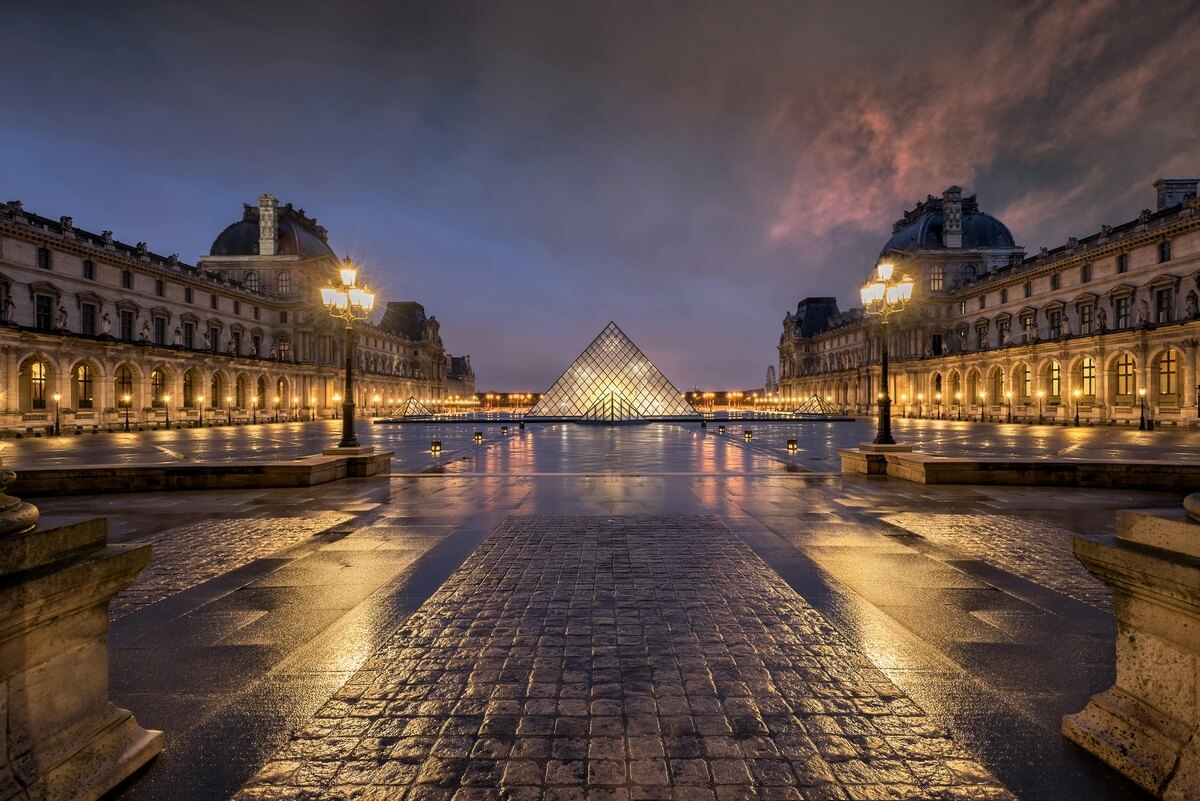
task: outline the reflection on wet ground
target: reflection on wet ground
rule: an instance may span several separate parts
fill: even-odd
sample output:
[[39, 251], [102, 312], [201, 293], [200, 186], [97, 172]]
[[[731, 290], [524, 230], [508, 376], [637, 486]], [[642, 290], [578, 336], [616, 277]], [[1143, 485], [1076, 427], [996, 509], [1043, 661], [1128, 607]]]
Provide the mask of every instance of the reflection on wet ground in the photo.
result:
[[[472, 426], [403, 426], [384, 433], [408, 458], [414, 474], [348, 481], [298, 490], [147, 494], [46, 499], [38, 504], [50, 521], [105, 514], [119, 541], [154, 540], [161, 557], [122, 603], [112, 630], [114, 699], [135, 711], [143, 725], [166, 729], [169, 749], [145, 774], [121, 790], [122, 799], [226, 799], [301, 731], [314, 731], [319, 710], [357, 687], [352, 681], [487, 536], [512, 516], [559, 515], [596, 517], [710, 515], [751, 549], [851, 645], [1001, 782], [1023, 798], [1131, 799], [1143, 796], [1122, 779], [1063, 741], [1058, 720], [1112, 682], [1114, 624], [1103, 589], [1079, 572], [1066, 550], [1067, 533], [1111, 533], [1115, 509], [1178, 504], [1172, 493], [985, 487], [931, 487], [889, 479], [788, 471], [781, 446], [796, 431], [792, 424], [755, 423], [750, 444], [740, 438], [741, 424], [722, 435], [684, 424], [618, 427], [533, 426], [501, 436], [498, 425], [483, 428], [485, 443], [475, 446]], [[1109, 448], [1128, 454], [1190, 453], [1200, 437], [1187, 431], [1149, 432], [899, 421], [899, 437], [1029, 453], [1047, 450], [1094, 454]], [[827, 471], [835, 447], [870, 437], [865, 423], [812, 424], [799, 461], [810, 470]], [[311, 744], [332, 783], [347, 742]], [[443, 439], [443, 473], [424, 473], [435, 462], [426, 449], [434, 431]], [[868, 741], [843, 730], [837, 746], [857, 755]], [[288, 448], [304, 448], [281, 426], [263, 429]]]

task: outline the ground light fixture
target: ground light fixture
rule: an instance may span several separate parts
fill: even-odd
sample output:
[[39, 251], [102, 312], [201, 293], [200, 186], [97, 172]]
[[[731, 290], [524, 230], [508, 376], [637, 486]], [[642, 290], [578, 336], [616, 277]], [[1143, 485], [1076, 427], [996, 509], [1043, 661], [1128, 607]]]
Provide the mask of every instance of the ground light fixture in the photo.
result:
[[753, 436], [753, 432], [749, 429], [744, 429], [743, 435], [744, 441], [748, 442], [752, 441]]
[[795, 453], [798, 449], [797, 439], [787, 439], [787, 450], [791, 453]]
[[355, 410], [353, 380], [354, 350], [354, 323], [368, 318], [374, 307], [374, 294], [365, 287], [357, 285], [357, 271], [347, 256], [339, 272], [340, 285], [334, 284], [321, 289], [321, 297], [330, 315], [343, 321], [345, 326], [346, 352], [342, 437], [338, 447], [358, 447], [354, 426], [354, 416]]
[[724, 436], [726, 429], [725, 425], [719, 425], [718, 428], [718, 433]]
[[483, 433], [477, 430], [474, 434], [474, 442], [477, 444], [481, 444], [483, 441]]
[[431, 453], [436, 456], [441, 454], [442, 449], [442, 445], [440, 440], [431, 440]]
[[874, 276], [859, 291], [866, 314], [880, 318], [881, 393], [878, 404], [879, 410], [877, 433], [873, 443], [877, 445], [892, 445], [896, 444], [891, 432], [888, 359], [889, 318], [904, 309], [912, 296], [914, 281], [908, 274], [894, 280], [895, 264], [885, 261], [877, 265]]

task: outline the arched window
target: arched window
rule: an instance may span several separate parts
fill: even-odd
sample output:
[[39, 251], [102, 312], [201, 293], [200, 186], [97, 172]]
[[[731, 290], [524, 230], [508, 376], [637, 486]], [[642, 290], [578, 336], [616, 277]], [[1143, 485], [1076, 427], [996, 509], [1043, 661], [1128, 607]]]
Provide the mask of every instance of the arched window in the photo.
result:
[[1017, 367], [1014, 382], [1022, 398], [1030, 398], [1033, 394], [1032, 372], [1027, 364], [1022, 364]]
[[151, 405], [157, 409], [165, 405], [164, 398], [166, 391], [166, 374], [162, 371], [157, 369], [152, 371], [151, 376]]
[[183, 377], [183, 399], [185, 408], [193, 408], [197, 405], [196, 380], [196, 375], [194, 371], [188, 370]]
[[943, 265], [934, 265], [931, 271], [930, 278], [930, 289], [934, 291], [941, 291], [944, 286], [945, 271]]
[[1161, 398], [1168, 396], [1175, 396], [1178, 392], [1178, 362], [1175, 350], [1168, 350], [1159, 358], [1158, 371], [1158, 393]]
[[1003, 401], [1004, 397], [1004, 372], [999, 368], [994, 368], [990, 376], [988, 391], [993, 403], [999, 403]]
[[248, 290], [257, 292], [260, 287], [260, 283], [259, 274], [255, 271], [248, 271], [244, 277], [244, 285]]
[[277, 278], [277, 294], [281, 296], [285, 296], [290, 294], [291, 287], [290, 272], [285, 270], [278, 273]]
[[246, 376], [242, 375], [237, 378], [236, 387], [236, 401], [237, 407], [243, 409], [248, 408], [247, 403], [247, 399], [249, 394], [248, 389], [248, 380]]
[[94, 409], [94, 391], [93, 386], [94, 378], [92, 368], [86, 364], [81, 364], [76, 369], [75, 377], [76, 383], [76, 405], [78, 409]]
[[44, 362], [34, 361], [30, 369], [30, 397], [32, 409], [46, 409], [47, 366]]
[[1061, 396], [1061, 368], [1058, 361], [1051, 361], [1047, 368], [1047, 383], [1046, 390], [1049, 397], [1056, 398]]
[[260, 377], [257, 382], [257, 389], [256, 400], [252, 399], [252, 403], [259, 408], [263, 408], [263, 404], [265, 403], [266, 389], [266, 385], [265, 378]]
[[122, 406], [128, 406], [132, 404], [133, 386], [133, 375], [131, 369], [126, 366], [122, 366], [117, 371], [115, 378], [116, 400]]
[[1125, 396], [1127, 400], [1132, 400], [1136, 387], [1135, 371], [1136, 367], [1135, 361], [1132, 355], [1127, 353], [1121, 355], [1116, 362], [1116, 396]]
[[1096, 365], [1094, 360], [1090, 357], [1084, 357], [1081, 362], [1080, 388], [1083, 395], [1093, 397], [1096, 395]]

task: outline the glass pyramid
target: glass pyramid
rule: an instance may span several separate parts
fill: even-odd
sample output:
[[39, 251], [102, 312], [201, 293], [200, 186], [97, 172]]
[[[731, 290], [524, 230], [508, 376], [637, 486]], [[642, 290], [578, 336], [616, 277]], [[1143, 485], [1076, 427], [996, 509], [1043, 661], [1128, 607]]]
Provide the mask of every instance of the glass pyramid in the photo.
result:
[[602, 422], [617, 422], [650, 419], [698, 416], [697, 411], [683, 398], [675, 387], [646, 357], [615, 323], [610, 322], [527, 414], [531, 417], [565, 418]]
[[405, 418], [417, 418], [432, 417], [433, 413], [413, 396], [410, 396], [402, 405], [391, 414], [392, 417]]
[[797, 414], [830, 415], [838, 413], [835, 408], [817, 395], [815, 393], [792, 413]]

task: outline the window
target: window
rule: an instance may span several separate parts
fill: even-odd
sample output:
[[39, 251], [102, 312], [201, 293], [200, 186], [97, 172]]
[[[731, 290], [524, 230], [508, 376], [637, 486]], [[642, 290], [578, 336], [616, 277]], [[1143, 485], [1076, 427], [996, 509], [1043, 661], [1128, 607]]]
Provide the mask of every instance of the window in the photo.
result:
[[1060, 336], [1062, 332], [1062, 312], [1059, 310], [1051, 310], [1047, 312], [1047, 319], [1049, 327], [1049, 331], [1051, 338], [1056, 338]]
[[151, 374], [151, 405], [156, 408], [160, 408], [165, 405], [164, 396], [166, 393], [166, 376], [164, 372], [160, 370], [153, 370]]
[[44, 247], [39, 247], [37, 250], [37, 267], [48, 270], [51, 269], [51, 254], [49, 249]]
[[940, 356], [944, 354], [945, 348], [942, 334], [931, 334], [931, 351], [933, 356]]
[[959, 352], [965, 352], [967, 349], [967, 342], [968, 336], [966, 328], [962, 328], [957, 331]]
[[1158, 259], [1159, 263], [1162, 263], [1170, 261], [1172, 257], [1172, 244], [1171, 240], [1164, 240], [1158, 244]]
[[1024, 297], [1028, 298], [1032, 296], [1032, 282], [1027, 280], [1024, 284]]
[[166, 319], [162, 317], [155, 317], [153, 320], [153, 333], [155, 345], [166, 345]]
[[1135, 363], [1133, 357], [1129, 354], [1122, 354], [1116, 361], [1116, 395], [1125, 396], [1127, 401], [1132, 400], [1135, 384]]
[[1081, 384], [1080, 388], [1083, 395], [1094, 398], [1096, 394], [1096, 365], [1094, 360], [1089, 357], [1084, 357], [1081, 363]]
[[934, 291], [941, 291], [944, 286], [944, 267], [941, 265], [935, 265], [931, 271], [930, 280], [930, 289]]
[[1055, 361], [1051, 361], [1048, 366], [1047, 371], [1047, 394], [1051, 397], [1057, 397], [1061, 396], [1061, 368], [1059, 362]]
[[236, 315], [240, 315], [241, 312], [240, 307], [240, 301], [234, 299], [233, 306], [233, 313]]
[[291, 288], [290, 273], [287, 271], [281, 271], [277, 277], [277, 294], [284, 296], [289, 295]]
[[185, 287], [184, 292], [185, 302], [189, 303], [193, 303], [193, 291], [191, 287]]
[[132, 273], [128, 270], [122, 271], [121, 280], [122, 288], [128, 289], [132, 289], [133, 282], [132, 277]]
[[1026, 342], [1030, 342], [1036, 339], [1036, 332], [1035, 315], [1032, 313], [1027, 313], [1021, 317], [1022, 326], [1024, 337]]
[[195, 335], [195, 324], [191, 322], [183, 322], [182, 334], [183, 344], [184, 348], [193, 349], [194, 347]]
[[1004, 304], [1008, 302], [1008, 289], [1003, 287], [1000, 291], [1000, 303]]
[[988, 335], [988, 325], [982, 324], [976, 327], [977, 345], [978, 349], [983, 350], [988, 347], [988, 343], [987, 339]]
[[278, 345], [278, 358], [283, 361], [290, 361], [290, 344], [289, 340], [285, 338], [280, 338]]
[[959, 315], [966, 315], [966, 301], [962, 300], [959, 304]]
[[212, 325], [209, 329], [210, 350], [213, 352], [219, 352], [220, 328]]
[[132, 402], [133, 382], [133, 377], [131, 369], [127, 365], [118, 369], [115, 379], [116, 397], [119, 405], [128, 409]]
[[134, 337], [134, 312], [123, 309], [120, 313], [120, 338], [128, 341], [132, 341]]
[[165, 291], [164, 282], [162, 279], [155, 279], [155, 291], [157, 296], [162, 297], [165, 295]]
[[288, 311], [280, 311], [279, 315], [280, 323], [288, 323]]
[[978, 307], [981, 311], [986, 308], [986, 295], [980, 295], [978, 299]]
[[999, 344], [1002, 346], [1007, 345], [1011, 343], [1011, 338], [1010, 321], [1006, 319], [998, 321], [998, 328]]
[[259, 291], [260, 283], [259, 274], [255, 271], [249, 271], [245, 274], [244, 281], [245, 286], [248, 290], [256, 292]]
[[1089, 335], [1093, 333], [1094, 321], [1094, 307], [1091, 303], [1079, 305], [1078, 309], [1080, 321], [1080, 333], [1083, 335]]
[[194, 371], [190, 370], [184, 374], [183, 383], [183, 394], [184, 406], [190, 409], [196, 407], [198, 400], [196, 390], [196, 375]]
[[1029, 398], [1033, 396], [1032, 383], [1032, 372], [1027, 364], [1023, 364], [1018, 366], [1015, 379], [1015, 383], [1019, 390], [1021, 397], [1025, 398]]
[[50, 296], [40, 294], [35, 296], [35, 326], [38, 330], [49, 331], [53, 329], [53, 319], [54, 313], [53, 306], [54, 298]]
[[1159, 360], [1158, 379], [1158, 396], [1175, 396], [1178, 391], [1178, 362], [1175, 350], [1167, 350]]
[[252, 338], [252, 347], [254, 355], [262, 357], [262, 340], [261, 336], [255, 335]]
[[36, 361], [31, 364], [30, 371], [30, 397], [32, 409], [46, 409], [47, 368], [44, 362]]
[[94, 409], [94, 392], [93, 387], [94, 377], [92, 368], [85, 363], [76, 368], [76, 404], [78, 409]]
[[241, 353], [241, 344], [242, 340], [240, 332], [234, 331], [232, 334], [233, 352], [239, 356]]
[[1131, 313], [1132, 299], [1128, 296], [1124, 296], [1115, 299], [1114, 304], [1116, 321], [1116, 328], [1120, 329], [1129, 327], [1131, 323]]
[[90, 336], [95, 336], [97, 327], [97, 305], [89, 303], [85, 303], [81, 305], [81, 324], [80, 333]]
[[1129, 264], [1128, 253], [1121, 253], [1116, 258], [1116, 271], [1119, 275], [1128, 272]]
[[210, 297], [210, 307], [215, 310], [219, 309], [219, 298], [214, 292]]
[[88, 280], [95, 280], [95, 265], [93, 261], [89, 259], [85, 259], [82, 263], [83, 277]]
[[260, 319], [260, 308], [257, 306], [253, 306], [253, 317], [256, 321]]
[[1051, 274], [1050, 279], [1050, 289], [1056, 291], [1060, 289], [1060, 274], [1056, 272]]
[[1159, 290], [1155, 293], [1155, 319], [1157, 323], [1164, 323], [1171, 322], [1173, 315], [1172, 290], [1168, 288]]
[[1091, 281], [1092, 277], [1092, 263], [1083, 263], [1080, 268], [1080, 279], [1081, 283], [1086, 283]]

